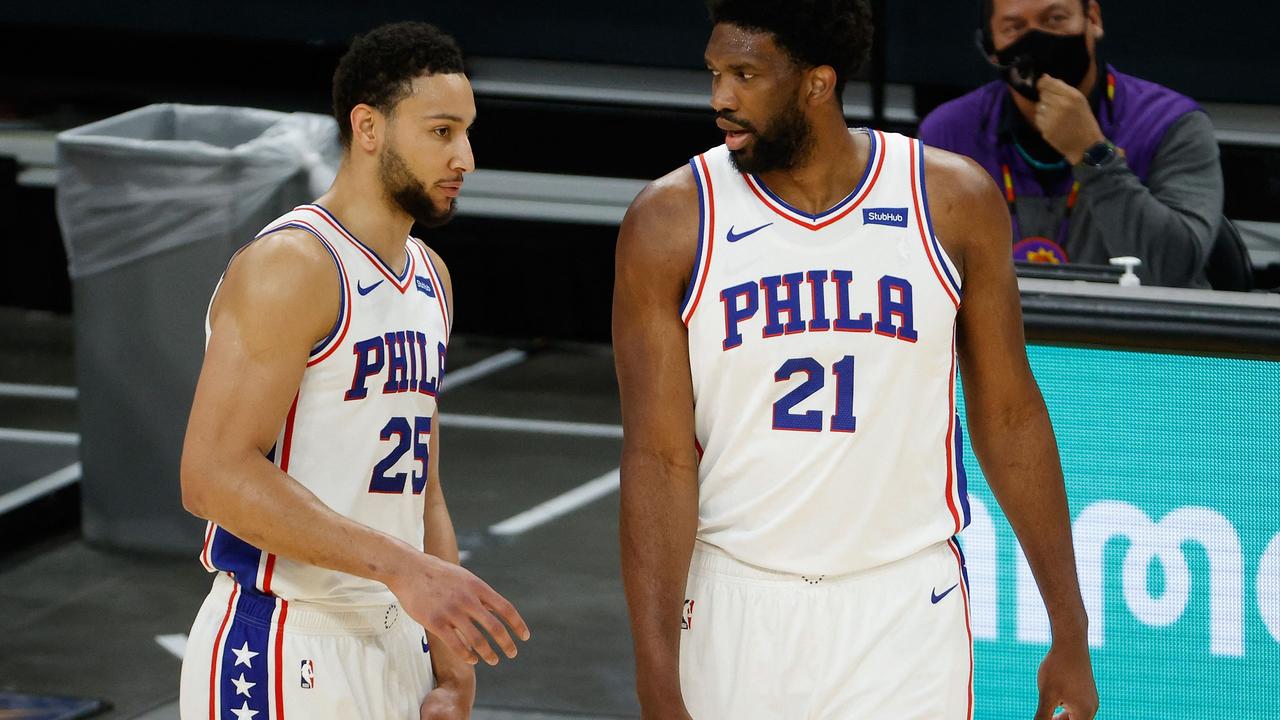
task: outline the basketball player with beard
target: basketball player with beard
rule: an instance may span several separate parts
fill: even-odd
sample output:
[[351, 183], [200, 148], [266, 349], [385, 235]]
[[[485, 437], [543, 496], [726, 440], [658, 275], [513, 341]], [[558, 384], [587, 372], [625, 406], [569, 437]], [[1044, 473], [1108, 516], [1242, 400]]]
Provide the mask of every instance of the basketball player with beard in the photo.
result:
[[857, 72], [871, 40], [866, 0], [711, 0], [713, 30], [705, 51], [717, 121], [726, 141], [645, 188], [629, 208], [618, 239], [613, 327], [624, 424], [621, 513], [622, 564], [636, 654], [638, 691], [643, 718], [967, 719], [974, 713], [968, 582], [957, 534], [970, 522], [956, 393], [957, 371], [963, 372], [969, 432], [988, 481], [1017, 534], [1046, 604], [1054, 639], [1040, 668], [1037, 719], [1048, 720], [1060, 705], [1071, 720], [1089, 720], [1098, 708], [1062, 474], [1048, 414], [1026, 360], [1018, 290], [1008, 249], [1009, 215], [989, 177], [971, 161], [896, 134], [846, 126], [840, 101], [845, 80]]
[[186, 509], [209, 521], [200, 561], [217, 576], [192, 629], [182, 672], [181, 715], [184, 719], [321, 718], [468, 718], [475, 695], [474, 663], [499, 661], [482, 628], [508, 658], [517, 654], [512, 634], [528, 640], [528, 628], [509, 602], [458, 564], [458, 549], [439, 478], [439, 419], [436, 406], [452, 315], [452, 292], [447, 270], [437, 254], [409, 234], [412, 226], [439, 227], [452, 217], [465, 174], [475, 169], [468, 133], [477, 112], [460, 51], [453, 39], [424, 22], [382, 26], [356, 39], [334, 73], [334, 108], [345, 153], [330, 191], [272, 222], [232, 259], [209, 307], [206, 352], [187, 431], [180, 473]]

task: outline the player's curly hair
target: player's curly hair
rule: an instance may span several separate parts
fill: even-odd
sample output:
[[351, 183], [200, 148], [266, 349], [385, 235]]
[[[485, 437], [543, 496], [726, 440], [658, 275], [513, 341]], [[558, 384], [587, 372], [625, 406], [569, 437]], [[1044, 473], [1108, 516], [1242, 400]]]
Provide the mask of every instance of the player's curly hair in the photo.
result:
[[841, 96], [846, 80], [860, 71], [868, 56], [872, 40], [872, 16], [867, 0], [792, 0], [786, 3], [775, 0], [707, 0], [707, 5], [713, 24], [727, 23], [751, 30], [773, 33], [776, 43], [797, 63], [807, 67], [830, 65], [836, 72], [836, 98]]
[[453, 38], [432, 25], [424, 22], [400, 22], [380, 26], [354, 39], [349, 49], [339, 62], [333, 77], [333, 112], [338, 123], [343, 147], [350, 147], [352, 136], [350, 113], [357, 104], [365, 103], [387, 114], [410, 92], [412, 80], [423, 74], [449, 74], [465, 72], [461, 49]]

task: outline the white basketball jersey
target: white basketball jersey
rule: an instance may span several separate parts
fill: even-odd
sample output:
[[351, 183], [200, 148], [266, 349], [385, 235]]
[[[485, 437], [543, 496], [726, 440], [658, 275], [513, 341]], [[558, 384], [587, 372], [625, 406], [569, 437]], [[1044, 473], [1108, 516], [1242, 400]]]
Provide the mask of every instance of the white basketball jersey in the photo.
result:
[[[403, 268], [398, 274], [319, 205], [304, 205], [268, 224], [259, 237], [288, 228], [305, 231], [321, 242], [334, 260], [340, 288], [340, 312], [330, 335], [313, 349], [295, 399], [268, 459], [340, 514], [422, 549], [424, 490], [427, 479], [429, 441], [444, 364], [449, 328], [443, 286], [429, 255], [417, 241], [407, 237], [402, 255], [392, 262]], [[244, 589], [290, 600], [368, 604], [395, 602], [385, 585], [360, 577], [301, 563], [263, 551], [209, 522], [201, 559], [208, 571], [228, 571]]]
[[812, 216], [788, 205], [756, 177], [737, 172], [724, 145], [691, 160], [701, 202], [698, 259], [681, 313], [687, 327], [700, 464], [699, 537], [742, 561], [768, 569], [810, 575], [833, 575], [857, 571], [907, 557], [962, 530], [969, 518], [954, 393], [956, 377], [955, 322], [960, 300], [960, 276], [933, 234], [923, 182], [922, 145], [911, 138], [874, 131], [856, 131], [870, 135], [870, 160], [855, 191], [824, 213]]

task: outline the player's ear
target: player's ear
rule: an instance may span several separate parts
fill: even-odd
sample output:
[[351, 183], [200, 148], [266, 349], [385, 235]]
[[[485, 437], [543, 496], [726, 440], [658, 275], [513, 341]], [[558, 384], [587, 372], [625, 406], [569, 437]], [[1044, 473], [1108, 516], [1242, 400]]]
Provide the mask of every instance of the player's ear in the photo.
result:
[[376, 152], [384, 126], [381, 113], [371, 106], [360, 102], [352, 108], [349, 118], [352, 130], [352, 147], [371, 153]]
[[826, 65], [819, 65], [807, 70], [806, 99], [812, 104], [820, 104], [826, 102], [834, 95], [836, 82], [836, 74], [833, 67]]

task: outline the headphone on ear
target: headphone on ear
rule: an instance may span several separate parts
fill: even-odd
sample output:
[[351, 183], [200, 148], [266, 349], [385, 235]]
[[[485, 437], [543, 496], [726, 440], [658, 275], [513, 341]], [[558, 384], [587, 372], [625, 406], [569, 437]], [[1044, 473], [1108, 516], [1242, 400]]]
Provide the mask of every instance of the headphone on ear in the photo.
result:
[[985, 32], [981, 29], [977, 29], [974, 34], [974, 44], [976, 49], [980, 52], [984, 59], [986, 59], [995, 54], [994, 45], [989, 32]]
[[990, 12], [992, 8], [992, 0], [978, 0], [978, 24], [974, 38], [975, 44], [985, 57], [995, 54], [994, 42], [991, 30]]

